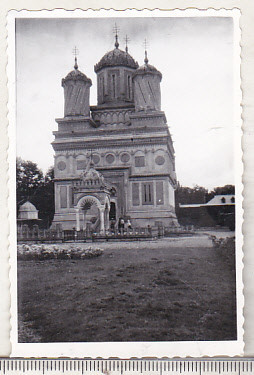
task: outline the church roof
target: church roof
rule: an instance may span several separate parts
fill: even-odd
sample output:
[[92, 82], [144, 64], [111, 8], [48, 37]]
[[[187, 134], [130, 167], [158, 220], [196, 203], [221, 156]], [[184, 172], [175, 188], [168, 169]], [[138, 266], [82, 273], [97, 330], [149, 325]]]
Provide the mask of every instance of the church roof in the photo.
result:
[[227, 195], [216, 195], [210, 200], [206, 203], [198, 204], [180, 204], [179, 206], [182, 208], [192, 208], [199, 207], [216, 206], [235, 205], [235, 195], [231, 195], [225, 194]]
[[207, 205], [212, 206], [229, 205], [234, 205], [235, 203], [235, 196], [231, 194], [232, 195], [228, 195], [228, 194], [226, 195], [215, 195], [208, 203], [207, 201]]
[[153, 66], [149, 64], [145, 64], [141, 66], [135, 71], [134, 76], [136, 75], [143, 74], [156, 74], [160, 76], [162, 79], [162, 74]]
[[19, 209], [19, 213], [22, 212], [38, 212], [38, 210], [36, 208], [31, 202], [27, 201], [25, 203], [21, 205]]
[[90, 78], [89, 78], [83, 73], [79, 70], [78, 71], [77, 59], [75, 56], [75, 61], [74, 70], [73, 70], [67, 74], [67, 76], [63, 79], [62, 80], [62, 86], [66, 81], [71, 80], [81, 80], [85, 82], [88, 82], [91, 86], [92, 82]]
[[135, 71], [134, 76], [138, 75], [149, 74], [155, 74], [160, 76], [160, 78], [162, 78], [162, 74], [153, 66], [149, 64], [148, 63], [147, 53], [145, 50], [145, 58], [144, 60], [145, 64], [141, 66]]
[[41, 220], [39, 219], [38, 218], [38, 211], [34, 205], [31, 202], [27, 201], [25, 203], [21, 205], [19, 209], [18, 219], [19, 223], [20, 221]]
[[119, 66], [123, 66], [135, 69], [137, 69], [139, 65], [138, 64], [128, 52], [128, 50], [124, 51], [118, 48], [119, 44], [116, 38], [115, 48], [114, 50], [107, 52], [95, 66], [94, 69], [96, 73], [105, 67]]

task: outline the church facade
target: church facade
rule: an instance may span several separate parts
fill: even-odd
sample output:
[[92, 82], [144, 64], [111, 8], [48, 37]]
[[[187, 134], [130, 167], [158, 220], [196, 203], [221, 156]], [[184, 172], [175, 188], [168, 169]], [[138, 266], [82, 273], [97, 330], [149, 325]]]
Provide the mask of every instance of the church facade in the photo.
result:
[[176, 226], [174, 190], [176, 186], [175, 161], [174, 150], [165, 115], [161, 108], [160, 83], [163, 75], [149, 63], [145, 52], [144, 65], [139, 66], [129, 53], [127, 47], [125, 51], [121, 50], [116, 36], [115, 48], [104, 55], [94, 68], [97, 75], [97, 106], [90, 106], [89, 99], [91, 80], [78, 69], [76, 56], [74, 68], [62, 81], [65, 102], [63, 118], [57, 119], [58, 130], [54, 132], [55, 139], [52, 144], [55, 154], [55, 214], [52, 227], [60, 226], [64, 229], [82, 230], [89, 226], [92, 230], [103, 233], [110, 228], [110, 222], [118, 222], [120, 218], [129, 219], [133, 227], [158, 226]]

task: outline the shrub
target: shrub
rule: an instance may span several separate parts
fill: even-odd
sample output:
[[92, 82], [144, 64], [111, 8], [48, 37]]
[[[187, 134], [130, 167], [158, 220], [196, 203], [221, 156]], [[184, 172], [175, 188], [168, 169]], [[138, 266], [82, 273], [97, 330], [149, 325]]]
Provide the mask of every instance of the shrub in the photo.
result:
[[83, 248], [80, 246], [70, 245], [68, 249], [62, 246], [50, 245], [37, 245], [17, 244], [17, 256], [19, 260], [38, 260], [61, 259], [83, 259], [88, 258], [97, 257], [103, 254], [103, 250], [99, 248]]
[[214, 248], [215, 248], [219, 255], [230, 268], [232, 271], [235, 270], [235, 237], [219, 238], [215, 236], [210, 236], [211, 241], [212, 240]]

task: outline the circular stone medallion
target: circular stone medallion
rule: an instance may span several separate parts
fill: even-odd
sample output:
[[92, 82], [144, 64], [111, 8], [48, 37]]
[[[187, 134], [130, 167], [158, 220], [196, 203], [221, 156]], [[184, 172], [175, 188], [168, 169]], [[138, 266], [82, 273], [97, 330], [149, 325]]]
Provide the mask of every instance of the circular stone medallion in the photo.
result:
[[59, 163], [58, 161], [57, 168], [61, 171], [65, 170], [66, 167], [66, 163], [64, 161], [60, 161]]
[[109, 153], [106, 157], [106, 159], [107, 163], [112, 164], [113, 163], [115, 159], [114, 155], [110, 154]]
[[156, 157], [155, 161], [157, 165], [163, 165], [165, 162], [165, 158], [162, 156], [160, 155]]
[[120, 160], [124, 163], [127, 163], [130, 159], [130, 155], [127, 153], [123, 153], [120, 158], [122, 159]]
[[95, 164], [98, 164], [100, 160], [100, 159], [99, 155], [94, 155], [93, 154], [92, 159]]

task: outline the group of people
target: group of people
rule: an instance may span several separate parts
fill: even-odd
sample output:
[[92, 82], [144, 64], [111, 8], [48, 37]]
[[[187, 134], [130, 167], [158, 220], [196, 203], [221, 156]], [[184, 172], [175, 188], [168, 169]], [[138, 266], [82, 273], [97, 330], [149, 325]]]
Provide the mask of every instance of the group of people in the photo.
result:
[[[130, 219], [127, 219], [125, 222], [124, 218], [120, 217], [118, 220], [118, 225], [117, 225], [119, 232], [121, 232], [125, 230], [130, 230], [132, 229], [132, 225]], [[115, 231], [116, 227], [116, 222], [115, 220], [111, 220], [110, 227], [111, 230], [114, 231]]]

